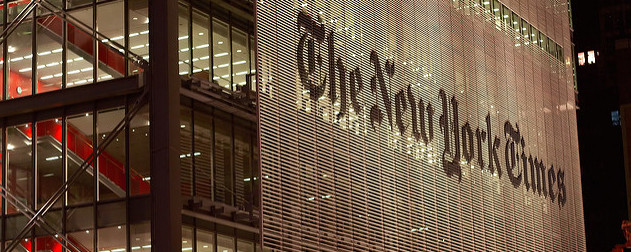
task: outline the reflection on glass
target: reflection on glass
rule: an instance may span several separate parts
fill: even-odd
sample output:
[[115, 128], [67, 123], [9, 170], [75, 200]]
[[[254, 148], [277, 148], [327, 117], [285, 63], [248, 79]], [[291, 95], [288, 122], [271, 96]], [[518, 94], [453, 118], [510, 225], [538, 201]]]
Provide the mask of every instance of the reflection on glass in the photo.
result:
[[190, 61], [189, 35], [189, 23], [188, 6], [181, 4], [178, 7], [178, 31], [179, 67], [179, 75], [189, 75]]
[[227, 252], [234, 252], [234, 238], [232, 237], [221, 235], [217, 235], [217, 249], [218, 251]]
[[213, 34], [213, 81], [224, 88], [231, 89], [231, 72], [230, 65], [231, 55], [229, 38], [230, 38], [229, 29], [227, 24], [217, 19], [213, 18], [212, 28]]
[[[98, 172], [99, 170], [98, 182], [99, 200], [105, 200], [125, 197], [126, 185], [125, 149], [125, 135], [123, 130], [115, 136], [113, 140], [98, 157]], [[125, 115], [124, 108], [113, 109], [100, 111], [97, 118], [98, 145], [102, 144], [108, 135], [113, 134], [112, 131], [117, 124], [122, 121]]]
[[196, 187], [196, 196], [211, 199], [212, 188], [211, 165], [212, 143], [212, 135], [211, 131], [212, 119], [208, 114], [199, 111], [195, 111], [194, 132], [194, 141], [195, 143], [193, 156], [194, 156], [196, 179], [195, 183]]
[[8, 56], [7, 60], [11, 63], [8, 66], [9, 70], [7, 89], [8, 99], [16, 98], [31, 95], [33, 91], [32, 88], [32, 41], [32, 23], [28, 21], [22, 21], [8, 38]]
[[[67, 120], [67, 168], [68, 166], [67, 176], [69, 177], [73, 175], [93, 152], [93, 117], [92, 113], [87, 113], [79, 115], [69, 116]], [[69, 205], [92, 202], [94, 190], [94, 181], [93, 177], [94, 171], [92, 164], [70, 185], [67, 195], [67, 201]]]
[[213, 233], [208, 232], [204, 231], [198, 229], [197, 232], [197, 244], [196, 244], [198, 252], [213, 252], [214, 250], [214, 238]]
[[191, 35], [193, 39], [193, 74], [197, 77], [204, 80], [210, 80], [210, 62], [211, 60], [209, 56], [211, 52], [211, 47], [208, 45], [212, 44], [210, 40], [210, 31], [209, 33], [210, 22], [209, 17], [205, 14], [193, 10], [193, 34]]
[[181, 107], [180, 112], [180, 158], [181, 180], [181, 192], [183, 196], [193, 196], [193, 185], [192, 160], [191, 156], [192, 148], [192, 135], [191, 110], [186, 107]]
[[98, 229], [98, 251], [126, 251], [126, 225], [120, 225], [118, 226], [109, 227], [105, 228]]
[[[7, 190], [10, 192], [21, 201], [32, 207], [33, 202], [32, 193], [33, 183], [32, 146], [32, 123], [9, 127], [7, 129], [7, 159], [8, 164], [7, 171]], [[15, 208], [9, 205], [8, 213], [15, 213]]]
[[[43, 121], [37, 123], [37, 196], [36, 194], [38, 208], [47, 202], [53, 195], [57, 189], [61, 187], [64, 178], [63, 174], [62, 151], [63, 132], [62, 121], [59, 117], [58, 119]], [[58, 199], [53, 206], [61, 206], [62, 200]]]
[[76, 246], [83, 249], [82, 251], [93, 251], [94, 241], [94, 234], [93, 229], [85, 229], [87, 230], [82, 230], [74, 232], [68, 233], [68, 236], [69, 240], [73, 241]]
[[254, 50], [255, 46], [255, 41], [253, 37], [250, 37], [250, 45], [249, 43], [250, 49], [250, 76], [249, 74], [250, 86], [251, 90], [256, 92], [257, 91], [256, 80], [256, 74], [255, 76], [256, 70], [256, 51]]
[[214, 125], [215, 129], [215, 133], [214, 137], [215, 141], [215, 153], [214, 157], [215, 167], [215, 201], [222, 202], [229, 205], [233, 205], [233, 178], [232, 155], [232, 130], [230, 116], [231, 115], [215, 110], [215, 121]]
[[[50, 15], [39, 19], [37, 23], [37, 73], [37, 93], [42, 93], [57, 90], [62, 88], [62, 57], [63, 53], [61, 44], [62, 38], [62, 33], [61, 29], [62, 25], [62, 20], [54, 15]], [[30, 69], [27, 73], [31, 73]]]
[[150, 191], [150, 168], [149, 164], [150, 160], [149, 133], [149, 126], [150, 122], [149, 113], [149, 106], [145, 105], [130, 121], [129, 138], [129, 145], [131, 146], [129, 151], [130, 173], [130, 193], [132, 196], [137, 195], [148, 194]]

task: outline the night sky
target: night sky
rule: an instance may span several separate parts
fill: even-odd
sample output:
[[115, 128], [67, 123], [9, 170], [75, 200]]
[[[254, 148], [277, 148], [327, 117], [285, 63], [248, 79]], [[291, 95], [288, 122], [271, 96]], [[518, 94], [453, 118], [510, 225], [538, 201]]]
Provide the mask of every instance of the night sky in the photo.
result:
[[[625, 242], [620, 227], [622, 220], [627, 219], [626, 192], [621, 128], [612, 124], [611, 115], [612, 111], [618, 110], [618, 89], [614, 86], [606, 84], [602, 71], [605, 64], [597, 59], [596, 65], [586, 66], [577, 66], [578, 86], [579, 92], [578, 104], [580, 108], [577, 112], [578, 120], [579, 142], [583, 187], [583, 195], [587, 243], [588, 251], [609, 251], [617, 244]], [[600, 31], [598, 5], [604, 5], [606, 1], [573, 0], [573, 7], [575, 52], [585, 52], [589, 50], [601, 50], [601, 38]], [[623, 2], [619, 0], [607, 2]]]

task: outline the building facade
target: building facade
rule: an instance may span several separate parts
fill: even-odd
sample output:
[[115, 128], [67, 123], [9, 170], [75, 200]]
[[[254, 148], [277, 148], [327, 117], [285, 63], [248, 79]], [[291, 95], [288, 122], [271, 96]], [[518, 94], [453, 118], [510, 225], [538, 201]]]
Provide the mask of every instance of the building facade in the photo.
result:
[[567, 1], [364, 1], [289, 1], [57, 0], [25, 1], [2, 1], [2, 100], [0, 104], [2, 179], [0, 251], [216, 251], [393, 250], [416, 251], [455, 250], [499, 250], [576, 251], [585, 249], [574, 98], [573, 67]]
[[576, 123], [576, 114], [571, 34], [567, 1], [281, 1], [257, 2], [257, 20], [262, 176], [263, 245], [267, 248], [282, 251], [335, 250], [350, 251], [585, 251], [585, 240]]

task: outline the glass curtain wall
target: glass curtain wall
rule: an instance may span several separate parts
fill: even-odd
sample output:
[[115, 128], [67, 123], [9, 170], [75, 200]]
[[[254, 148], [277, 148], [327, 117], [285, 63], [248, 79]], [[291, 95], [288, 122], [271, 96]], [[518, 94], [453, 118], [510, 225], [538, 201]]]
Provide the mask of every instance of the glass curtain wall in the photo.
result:
[[[127, 243], [129, 236], [135, 247], [150, 248], [150, 184], [151, 176], [149, 168], [149, 114], [148, 105], [144, 105], [134, 117], [124, 123], [122, 131], [115, 135], [112, 142], [107, 146], [100, 147], [118, 123], [122, 121], [126, 112], [135, 101], [135, 96], [92, 106], [67, 108], [57, 116], [35, 117], [31, 120], [19, 119], [14, 124], [10, 118], [6, 127], [1, 129], [2, 169], [2, 183], [21, 203], [36, 211], [49, 202], [63, 183], [67, 181], [81, 168], [85, 168], [65, 193], [58, 197], [44, 217], [56, 231], [63, 231], [83, 251], [130, 251], [132, 243]], [[44, 230], [37, 228], [21, 241], [17, 251], [61, 251], [61, 246]], [[8, 231], [0, 236], [3, 242], [15, 239], [18, 232], [25, 226], [27, 219], [7, 200], [3, 198], [5, 208], [2, 212], [2, 221]], [[85, 163], [96, 148], [106, 147], [94, 163]]]
[[[143, 70], [132, 58], [148, 60], [148, 0], [124, 0], [110, 1], [76, 0], [63, 1], [55, 0], [43, 0], [45, 6], [51, 6], [54, 12], [49, 11], [46, 7], [38, 5], [9, 35], [6, 41], [0, 46], [1, 60], [2, 99], [12, 99], [77, 86], [85, 85], [138, 73]], [[7, 18], [8, 22], [0, 25], [1, 30], [9, 24], [27, 7], [30, 1], [4, 1], [0, 18]], [[64, 20], [59, 13], [62, 8], [68, 13], [69, 18]]]
[[256, 123], [194, 101], [187, 101], [188, 104], [181, 106], [180, 133], [181, 152], [180, 157], [183, 201], [194, 197], [232, 206], [236, 209], [248, 211], [258, 211], [258, 185], [259, 181], [257, 160], [258, 148], [256, 144]]

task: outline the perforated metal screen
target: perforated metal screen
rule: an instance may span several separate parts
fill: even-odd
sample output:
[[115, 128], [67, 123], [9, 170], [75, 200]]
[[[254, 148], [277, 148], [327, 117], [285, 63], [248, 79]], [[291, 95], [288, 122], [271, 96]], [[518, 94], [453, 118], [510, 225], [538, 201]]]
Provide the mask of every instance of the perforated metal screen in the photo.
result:
[[336, 250], [341, 251], [585, 251], [585, 242], [571, 57], [571, 46], [566, 2], [545, 0], [475, 1], [428, 0], [343, 0], [315, 1], [257, 0], [258, 72], [260, 102], [264, 247], [280, 251]]

